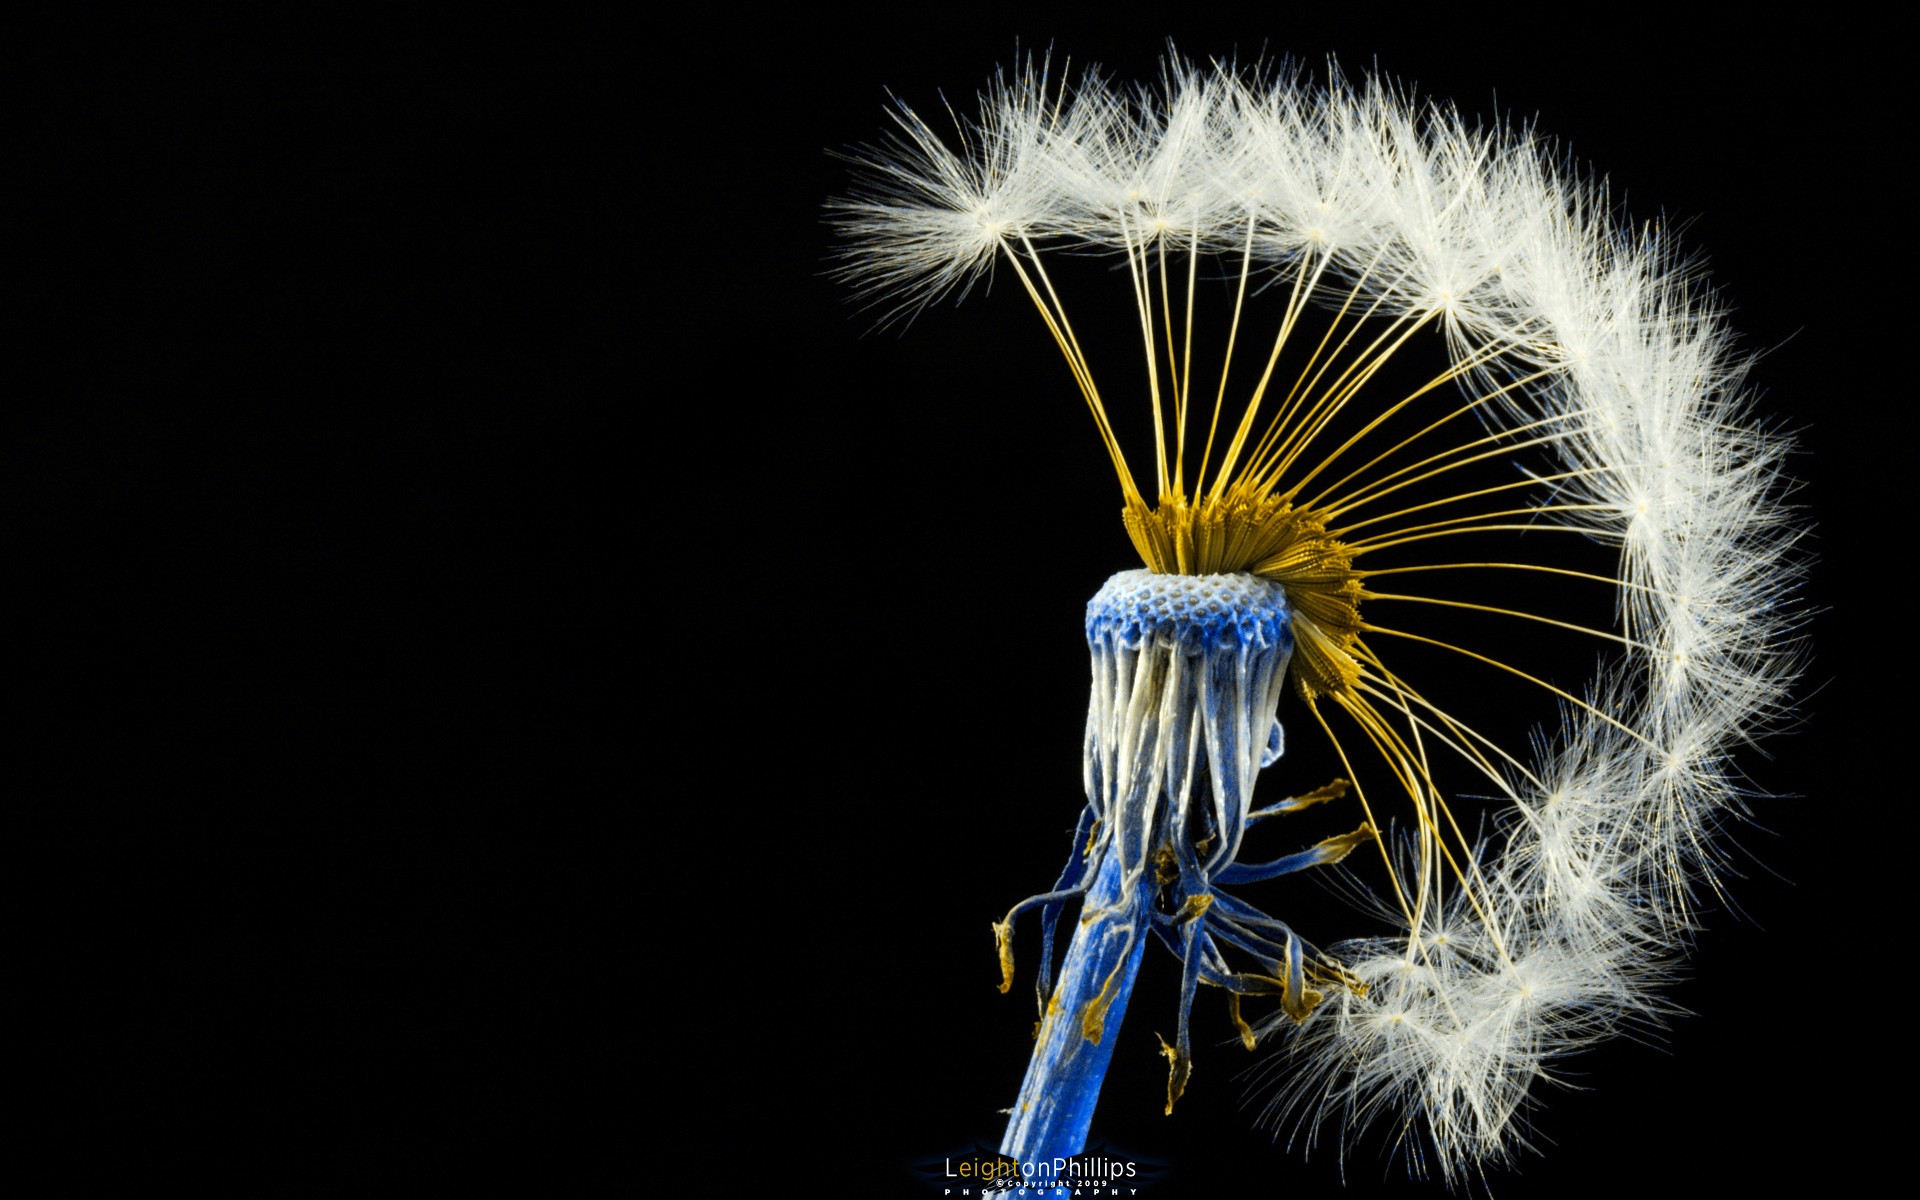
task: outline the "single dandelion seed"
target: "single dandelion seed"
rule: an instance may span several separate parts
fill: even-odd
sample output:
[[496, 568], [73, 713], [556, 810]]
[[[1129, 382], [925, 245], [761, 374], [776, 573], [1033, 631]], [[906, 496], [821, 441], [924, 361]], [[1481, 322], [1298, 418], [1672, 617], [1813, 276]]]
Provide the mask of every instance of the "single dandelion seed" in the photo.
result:
[[[1357, 1129], [1382, 1121], [1450, 1178], [1521, 1143], [1527, 1091], [1572, 1049], [1663, 1013], [1659, 990], [1690, 930], [1697, 889], [1718, 887], [1711, 833], [1745, 798], [1728, 755], [1775, 719], [1797, 670], [1794, 541], [1781, 501], [1783, 441], [1753, 426], [1723, 316], [1662, 230], [1622, 225], [1601, 187], [1561, 167], [1528, 131], [1467, 125], [1450, 107], [1416, 105], [1389, 84], [1194, 65], [1172, 58], [1157, 90], [1123, 90], [1090, 73], [1069, 84], [1035, 61], [996, 79], [948, 137], [902, 105], [888, 140], [854, 155], [857, 189], [831, 206], [846, 243], [839, 274], [895, 322], [1002, 269], [1034, 307], [1083, 399], [1117, 477], [1123, 525], [1145, 566], [1110, 578], [1086, 611], [1092, 678], [1084, 746], [1085, 805], [1059, 880], [994, 921], [1003, 992], [1017, 979], [1016, 942], [1037, 941], [1037, 1040], [1000, 1149], [1027, 1162], [1080, 1153], [1147, 943], [1157, 940], [1181, 963], [1164, 1107], [1171, 1112], [1193, 1078], [1190, 1009], [1202, 991], [1221, 994], [1244, 1046], [1277, 1045], [1268, 1118]], [[1109, 401], [1066, 304], [1065, 257], [1108, 252], [1134, 302], [1138, 357], [1100, 367], [1138, 380], [1139, 429]], [[1379, 933], [1299, 932], [1252, 900], [1270, 880], [1347, 860], [1378, 878], [1361, 899]], [[1296, 722], [1329, 742], [1342, 771], [1262, 805], [1254, 777], [1282, 756], [1284, 695]], [[1461, 716], [1459, 681], [1476, 688], [1515, 684], [1558, 726], [1526, 745]], [[1592, 683], [1568, 686], [1533, 659], [1543, 640], [1576, 639], [1604, 663]], [[1321, 806], [1346, 811], [1345, 831], [1300, 846], [1285, 818]], [[1612, 621], [1571, 617], [1541, 589], [1611, 598]], [[1459, 812], [1463, 794], [1496, 801], [1491, 829]], [[1598, 548], [1599, 561], [1559, 555], [1555, 543]], [[1055, 941], [1075, 913], [1057, 978]]]

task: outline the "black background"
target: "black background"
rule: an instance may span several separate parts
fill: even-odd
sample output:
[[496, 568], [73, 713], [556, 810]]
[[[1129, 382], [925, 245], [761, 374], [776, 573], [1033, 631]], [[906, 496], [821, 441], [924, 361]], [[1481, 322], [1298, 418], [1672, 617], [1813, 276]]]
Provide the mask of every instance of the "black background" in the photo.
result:
[[[270, 1181], [672, 1180], [721, 1168], [750, 1195], [823, 1171], [861, 1195], [915, 1195], [914, 1167], [995, 1140], [1024, 1065], [1031, 1002], [997, 995], [988, 922], [1055, 873], [1078, 805], [1086, 597], [1131, 559], [1100, 450], [1041, 329], [1006, 285], [880, 334], [832, 279], [822, 201], [847, 187], [840, 151], [881, 132], [888, 89], [926, 112], [1033, 48], [1149, 79], [1164, 29], [902, 28], [824, 17], [688, 33], [647, 24], [179, 27], [84, 31], [47, 63], [45, 227], [62, 260], [28, 329], [47, 371], [32, 401], [22, 514], [48, 537], [44, 796], [71, 854], [46, 909], [54, 1010], [49, 1132], [76, 1139], [61, 1172]], [[1900, 345], [1883, 292], [1910, 252], [1893, 246], [1886, 79], [1857, 40], [1760, 29], [1399, 27], [1358, 19], [1174, 32], [1184, 53], [1370, 65], [1473, 113], [1531, 120], [1601, 170], [1634, 216], [1682, 224], [1734, 306], [1765, 413], [1798, 435], [1815, 654], [1794, 729], [1748, 759], [1766, 799], [1738, 839], [1737, 914], [1712, 905], [1668, 1033], [1577, 1057], [1532, 1119], [1540, 1154], [1489, 1178], [1499, 1196], [1734, 1188], [1803, 1175], [1848, 1179], [1881, 1146], [1872, 1039], [1895, 960], [1867, 949], [1907, 817], [1877, 783], [1901, 748], [1863, 692], [1885, 568], [1863, 569], [1904, 445], [1881, 360]], [[1222, 1012], [1197, 1005], [1195, 1082], [1169, 1119], [1151, 1031], [1170, 1032], [1172, 971], [1151, 954], [1093, 1132], [1115, 1152], [1168, 1164], [1165, 1196], [1295, 1187], [1432, 1192], [1368, 1141], [1342, 1170], [1332, 1130], [1308, 1158], [1255, 1129]], [[1905, 650], [1876, 641], [1874, 668], [1896, 671]], [[1333, 912], [1311, 888], [1276, 908]]]

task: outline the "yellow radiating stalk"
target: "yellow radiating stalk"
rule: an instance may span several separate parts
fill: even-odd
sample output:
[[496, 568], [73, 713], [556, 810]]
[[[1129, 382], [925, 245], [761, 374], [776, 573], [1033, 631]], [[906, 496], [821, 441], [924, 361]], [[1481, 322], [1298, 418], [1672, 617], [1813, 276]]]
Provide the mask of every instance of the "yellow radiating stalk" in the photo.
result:
[[1391, 593], [1377, 593], [1369, 591], [1362, 597], [1368, 601], [1411, 602], [1476, 611], [1528, 620], [1615, 642], [1629, 648], [1654, 653], [1657, 648], [1626, 636], [1570, 622], [1563, 621], [1528, 612], [1469, 602]]
[[[1408, 487], [1479, 462], [1509, 454], [1518, 449], [1550, 444], [1572, 435], [1567, 433], [1545, 435], [1514, 445], [1503, 445], [1441, 465], [1376, 491], [1359, 500], [1343, 503], [1340, 508], [1327, 510], [1329, 516], [1339, 515]], [[1342, 527], [1344, 532], [1414, 513], [1502, 492], [1521, 490], [1547, 483], [1558, 482], [1595, 473], [1595, 468], [1585, 468], [1551, 475], [1533, 475], [1501, 485], [1490, 485], [1476, 490], [1458, 493], [1380, 515]]]
[[[1269, 471], [1275, 479], [1290, 468], [1346, 406], [1385, 365], [1400, 348], [1433, 318], [1431, 314], [1407, 325], [1383, 350], [1378, 349], [1393, 330], [1408, 319], [1399, 317], [1356, 357], [1315, 404], [1315, 412], [1297, 428], [1282, 452], [1278, 448]], [[1302, 486], [1321, 469], [1317, 467], [1296, 486]]]
[[1330, 261], [1323, 257], [1309, 280], [1306, 271], [1307, 259], [1303, 256], [1280, 328], [1262, 374], [1251, 395], [1240, 423], [1224, 454], [1211, 495], [1216, 499], [1223, 495], [1234, 475], [1240, 455], [1250, 434], [1260, 405], [1276, 365], [1308, 296]]
[[1648, 747], [1659, 753], [1663, 749], [1641, 733], [1595, 706], [1552, 684], [1499, 660], [1438, 639], [1366, 623], [1364, 627], [1366, 631], [1421, 642], [1471, 658], [1530, 682], [1602, 720]]
[[[1168, 383], [1172, 392], [1176, 448], [1173, 454], [1169, 476], [1169, 494], [1177, 494], [1180, 468], [1178, 447], [1184, 442], [1184, 399], [1181, 382], [1183, 361], [1176, 344], [1176, 323], [1171, 305], [1172, 293], [1167, 271], [1167, 232], [1162, 228], [1157, 231], [1155, 242], [1162, 315], [1162, 324], [1166, 345]], [[1192, 298], [1189, 294], [1187, 318], [1190, 322]]]
[[1166, 496], [1169, 490], [1163, 410], [1153, 324], [1151, 287], [1143, 250], [1136, 248], [1134, 237], [1123, 218], [1121, 229], [1140, 323], [1153, 417], [1156, 457], [1156, 495]]
[[1488, 917], [1475, 890], [1476, 885], [1483, 891], [1487, 889], [1481, 873], [1478, 860], [1472, 853], [1471, 846], [1443, 795], [1436, 790], [1434, 796], [1436, 808], [1445, 819], [1461, 849], [1468, 865], [1464, 872], [1448, 850], [1444, 834], [1439, 839], [1442, 850], [1461, 885], [1464, 894], [1485, 928], [1497, 951], [1510, 968], [1513, 964], [1500, 927]]
[[1363, 697], [1334, 694], [1333, 699], [1359, 726], [1413, 805], [1419, 834], [1416, 840], [1419, 856], [1417, 868], [1418, 876], [1411, 922], [1417, 929], [1420, 925], [1429, 901], [1429, 862], [1437, 828], [1426, 808], [1425, 799], [1416, 774], [1387, 734], [1384, 722]]
[[[1394, 772], [1414, 803], [1421, 830], [1420, 846], [1423, 873], [1431, 870], [1434, 887], [1439, 885], [1438, 862], [1432, 858], [1431, 849], [1438, 848], [1441, 857], [1454, 872], [1469, 900], [1478, 908], [1470, 883], [1459, 868], [1429, 807], [1444, 809], [1444, 798], [1434, 781], [1422, 747], [1417, 755], [1388, 720], [1363, 697], [1357, 696], [1343, 704], [1369, 732], [1384, 760], [1396, 764]], [[1413, 726], [1402, 700], [1400, 707]], [[1413, 727], [1415, 742], [1419, 741], [1417, 727]], [[1428, 887], [1423, 879], [1422, 892]], [[1424, 907], [1415, 917], [1423, 915]]]
[[[1423, 803], [1416, 796], [1415, 806], [1422, 823], [1421, 847], [1424, 859], [1429, 838], [1453, 874], [1463, 893], [1488, 932], [1502, 958], [1512, 965], [1498, 929], [1486, 914], [1467, 871], [1461, 867], [1445, 837]], [[1390, 764], [1397, 759], [1413, 767], [1412, 755], [1395, 729], [1364, 700], [1358, 700], [1350, 706], [1343, 704], [1360, 721], [1359, 712], [1364, 711], [1377, 726], [1376, 747]], [[1471, 849], [1422, 760], [1418, 767], [1418, 778], [1438, 810], [1444, 815], [1471, 862]], [[1416, 789], [1402, 776], [1402, 783], [1412, 796]], [[1381, 745], [1382, 738], [1391, 745]], [[1395, 768], [1396, 775], [1403, 775], [1399, 769]]]
[[[1377, 307], [1377, 302], [1356, 320], [1354, 328], [1341, 332], [1353, 305], [1372, 270], [1371, 262], [1355, 281], [1332, 314], [1326, 329], [1301, 366], [1252, 457], [1257, 463], [1276, 439], [1295, 425], [1300, 405], [1350, 344], [1355, 331]], [[1314, 287], [1330, 259], [1324, 256], [1314, 278]], [[1342, 334], [1339, 345], [1332, 345], [1335, 334]], [[1303, 301], [1294, 311], [1304, 307]]]
[[1187, 426], [1191, 389], [1193, 326], [1196, 301], [1198, 250], [1198, 233], [1197, 226], [1187, 249], [1188, 262], [1186, 303], [1184, 313], [1184, 326], [1181, 376], [1177, 393], [1177, 410], [1176, 414], [1177, 444], [1175, 454], [1174, 490], [1176, 495], [1184, 495], [1184, 466]]
[[[1155, 240], [1155, 244], [1162, 315], [1162, 327], [1166, 345], [1168, 381], [1173, 393], [1174, 419], [1177, 446], [1180, 439], [1180, 428], [1184, 420], [1182, 398], [1180, 388], [1180, 359], [1176, 350], [1175, 335], [1176, 324], [1171, 307], [1172, 290], [1167, 279], [1167, 255], [1165, 230], [1159, 230]], [[1179, 471], [1177, 451], [1168, 478], [1168, 494], [1176, 493]], [[1167, 453], [1163, 444], [1161, 454]]]
[[[1529, 532], [1539, 530], [1570, 532], [1591, 536], [1593, 529], [1577, 525], [1533, 522], [1528, 523], [1469, 525], [1469, 522], [1508, 516], [1529, 516], [1555, 512], [1608, 511], [1612, 506], [1601, 504], [1558, 504], [1482, 512], [1381, 533], [1374, 538], [1345, 541], [1344, 536], [1351, 528], [1333, 531], [1355, 555], [1433, 538], [1468, 533], [1499, 531]], [[1372, 524], [1377, 518], [1361, 524]]]
[[[1395, 696], [1388, 700], [1406, 723], [1406, 736], [1402, 738], [1398, 729], [1383, 717], [1383, 723], [1396, 742], [1410, 751], [1409, 767], [1416, 769], [1419, 784], [1430, 801], [1430, 811], [1437, 811], [1449, 817], [1444, 795], [1434, 779], [1421, 724], [1414, 720], [1404, 698]], [[1434, 839], [1449, 866], [1453, 868], [1458, 883], [1471, 904], [1480, 911], [1472, 881], [1461, 873], [1446, 844], [1444, 832], [1435, 829]], [[1439, 863], [1432, 863], [1431, 868], [1433, 893], [1438, 896], [1444, 886]]]
[[[1344, 322], [1361, 285], [1357, 282], [1333, 315], [1326, 330], [1304, 363], [1250, 455], [1248, 477], [1259, 474], [1261, 465], [1267, 461], [1277, 439], [1291, 440], [1296, 426], [1301, 422], [1300, 408], [1351, 340], [1353, 331], [1349, 330], [1331, 354], [1327, 354], [1328, 346]], [[1276, 363], [1271, 360], [1255, 397], [1262, 395]], [[1301, 306], [1297, 298], [1290, 305], [1287, 319], [1289, 329]], [[1251, 424], [1252, 414], [1250, 410], [1247, 420]], [[1321, 361], [1323, 353], [1327, 355], [1325, 363]], [[1277, 360], [1279, 346], [1273, 358]]]
[[[1337, 491], [1358, 476], [1450, 422], [1508, 393], [1536, 380], [1549, 372], [1542, 371], [1520, 379], [1455, 408], [1443, 417], [1385, 450], [1321, 492], [1321, 496]], [[1296, 493], [1303, 490], [1306, 484], [1379, 426], [1412, 404], [1441, 386], [1467, 374], [1476, 364], [1469, 362], [1452, 368], [1430, 380], [1420, 388], [1384, 410], [1301, 479], [1292, 490]], [[1511, 440], [1513, 435], [1541, 425], [1565, 420], [1564, 416], [1556, 415], [1528, 426], [1502, 431], [1465, 444], [1470, 446], [1497, 440]], [[1430, 457], [1427, 462], [1444, 457], [1462, 447], [1456, 446]], [[1411, 467], [1385, 477], [1390, 480]], [[1310, 505], [1319, 506], [1316, 498]]]
[[1412, 924], [1412, 910], [1379, 830], [1383, 827], [1374, 816], [1363, 785], [1354, 770], [1343, 745], [1334, 733], [1312, 697], [1306, 697], [1306, 705], [1334, 747], [1346, 771], [1346, 777], [1351, 780], [1366, 822], [1376, 830], [1374, 842], [1379, 852], [1403, 916]]
[[1017, 255], [1008, 247], [1008, 258], [1068, 363], [1094, 417], [1098, 431], [1115, 467], [1126, 503], [1140, 503], [1139, 492], [1092, 378], [1091, 372], [1057, 295], [1031, 242], [1023, 237], [1022, 242], [1053, 305], [1051, 310]]
[[1360, 570], [1355, 573], [1362, 579], [1380, 576], [1433, 571], [1465, 569], [1500, 569], [1530, 571], [1581, 579], [1642, 592], [1671, 599], [1671, 593], [1653, 586], [1621, 580], [1614, 577], [1570, 569], [1537, 564], [1491, 561], [1465, 561], [1459, 562], [1411, 565]]
[[[1281, 412], [1272, 422], [1250, 462], [1248, 477], [1272, 473], [1273, 464], [1289, 461], [1311, 437], [1329, 406], [1337, 403], [1337, 394], [1351, 376], [1371, 359], [1376, 349], [1394, 334], [1395, 330], [1412, 318], [1406, 314], [1395, 318], [1366, 346], [1354, 352], [1350, 361], [1323, 387], [1328, 372], [1339, 366], [1359, 333], [1375, 315], [1384, 299], [1378, 298], [1361, 313], [1334, 344], [1333, 337], [1347, 320], [1365, 276], [1345, 296], [1322, 338], [1294, 381]], [[1320, 395], [1302, 411], [1300, 406], [1318, 389]]]
[[1256, 223], [1253, 217], [1249, 216], [1246, 242], [1243, 248], [1241, 268], [1237, 285], [1234, 305], [1208, 436], [1194, 483], [1196, 497], [1204, 492], [1206, 468], [1210, 459], [1224, 401], [1250, 274], [1252, 250]]
[[1535, 785], [1544, 788], [1542, 781], [1523, 763], [1499, 745], [1496, 741], [1437, 706], [1385, 667], [1364, 643], [1356, 643], [1354, 655], [1379, 674], [1378, 679], [1398, 696], [1411, 701], [1437, 718], [1453, 736], [1429, 726], [1434, 735], [1441, 738], [1463, 758], [1480, 769], [1487, 779], [1503, 790], [1509, 790], [1506, 782], [1494, 766], [1476, 746], [1483, 746], [1497, 755], [1520, 775]]
[[[1562, 422], [1559, 417], [1548, 417], [1531, 423], [1456, 444], [1367, 482], [1354, 491], [1334, 500], [1326, 499], [1330, 494], [1381, 463], [1387, 455], [1377, 456], [1304, 504], [1332, 515], [1349, 511], [1399, 489], [1392, 482], [1424, 468], [1434, 468], [1431, 472], [1401, 486], [1409, 485], [1496, 455], [1553, 443], [1571, 436], [1573, 430], [1516, 440], [1518, 436]], [[1462, 408], [1393, 448], [1397, 451], [1407, 447], [1442, 423], [1468, 412], [1471, 408]], [[1457, 457], [1483, 446], [1497, 447], [1492, 455]], [[1570, 478], [1583, 473], [1594, 473], [1599, 469], [1589, 469], [1583, 472], [1564, 474], [1560, 478]], [[1446, 500], [1461, 498], [1458, 494]]]

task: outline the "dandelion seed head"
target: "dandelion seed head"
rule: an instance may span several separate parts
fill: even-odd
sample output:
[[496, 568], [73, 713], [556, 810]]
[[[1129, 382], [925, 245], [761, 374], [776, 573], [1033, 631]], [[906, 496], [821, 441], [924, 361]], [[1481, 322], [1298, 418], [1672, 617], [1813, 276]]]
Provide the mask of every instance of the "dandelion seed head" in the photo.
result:
[[[1371, 914], [1388, 930], [1315, 948], [1214, 885], [1263, 874], [1237, 856], [1251, 785], [1239, 776], [1198, 805], [1199, 751], [1182, 758], [1162, 736], [1187, 718], [1126, 633], [1097, 646], [1086, 786], [1095, 811], [1128, 780], [1151, 779], [1138, 828], [1113, 834], [1143, 886], [1178, 890], [1159, 917], [1193, 978], [1241, 994], [1285, 994], [1257, 1032], [1272, 1047], [1265, 1118], [1284, 1128], [1385, 1126], [1410, 1159], [1452, 1178], [1529, 1145], [1526, 1112], [1562, 1060], [1590, 1042], [1663, 1019], [1662, 993], [1695, 925], [1696, 892], [1720, 888], [1716, 834], [1750, 799], [1731, 754], [1778, 717], [1802, 661], [1791, 591], [1801, 567], [1785, 494], [1785, 440], [1756, 426], [1743, 355], [1700, 268], [1662, 227], [1628, 222], [1602, 182], [1563, 160], [1534, 130], [1479, 123], [1378, 80], [1201, 66], [1173, 57], [1159, 86], [1127, 91], [1096, 76], [1050, 81], [1044, 62], [996, 80], [948, 139], [903, 108], [888, 141], [852, 156], [861, 184], [831, 212], [847, 238], [840, 275], [893, 318], [968, 289], [987, 269], [1009, 270], [1040, 314], [1115, 466], [1125, 527], [1146, 568], [1124, 587], [1225, 629], [1248, 611], [1233, 587], [1155, 593], [1155, 579], [1252, 581], [1285, 594], [1261, 611], [1285, 616], [1293, 694], [1346, 762], [1370, 755], [1376, 785], [1355, 784], [1370, 823], [1314, 863], [1367, 844], [1390, 879]], [[1577, 627], [1606, 646], [1600, 674], [1583, 689], [1540, 678], [1526, 662], [1395, 624], [1402, 605], [1436, 604], [1562, 627], [1544, 614], [1417, 593], [1418, 571], [1521, 570], [1611, 585], [1613, 628]], [[1061, 249], [1110, 255], [1138, 303], [1151, 445], [1126, 447], [1110, 412], [1108, 367], [1087, 357], [1050, 267]], [[1410, 641], [1536, 688], [1557, 715], [1527, 747], [1505, 745], [1454, 717], [1395, 666]], [[1520, 530], [1583, 534], [1616, 564], [1599, 575], [1454, 548]], [[1373, 397], [1365, 383], [1415, 336], [1445, 356], [1447, 369], [1410, 397]], [[1523, 477], [1419, 500], [1412, 483], [1509, 455]], [[1505, 802], [1483, 839], [1452, 815], [1458, 775]], [[1175, 809], [1209, 836], [1158, 857], [1145, 832]], [[1193, 378], [1194, 339], [1224, 340], [1217, 384]], [[1228, 284], [1213, 326], [1198, 319], [1201, 271]], [[1241, 315], [1258, 292], [1282, 308], [1278, 336]], [[1247, 716], [1231, 736], [1239, 772], [1265, 733]], [[1321, 348], [1288, 343], [1311, 310], [1325, 314]], [[1409, 813], [1397, 841], [1374, 812], [1391, 797]], [[1146, 764], [1127, 762], [1120, 744], [1158, 747]], [[1114, 621], [1117, 576], [1095, 608]], [[1230, 969], [1225, 949], [1257, 959], [1257, 968]]]

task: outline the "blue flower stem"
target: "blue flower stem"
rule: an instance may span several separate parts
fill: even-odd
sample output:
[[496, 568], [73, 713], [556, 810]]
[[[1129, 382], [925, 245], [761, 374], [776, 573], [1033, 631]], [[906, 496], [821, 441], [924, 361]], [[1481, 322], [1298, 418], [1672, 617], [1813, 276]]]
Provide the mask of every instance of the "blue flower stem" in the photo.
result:
[[1021, 1162], [1042, 1162], [1083, 1153], [1094, 1111], [1149, 934], [1151, 871], [1143, 871], [1128, 895], [1119, 854], [1107, 853], [1085, 898], [1081, 920], [1072, 939], [1060, 979], [1047, 1008], [1030, 1063], [999, 1151]]

